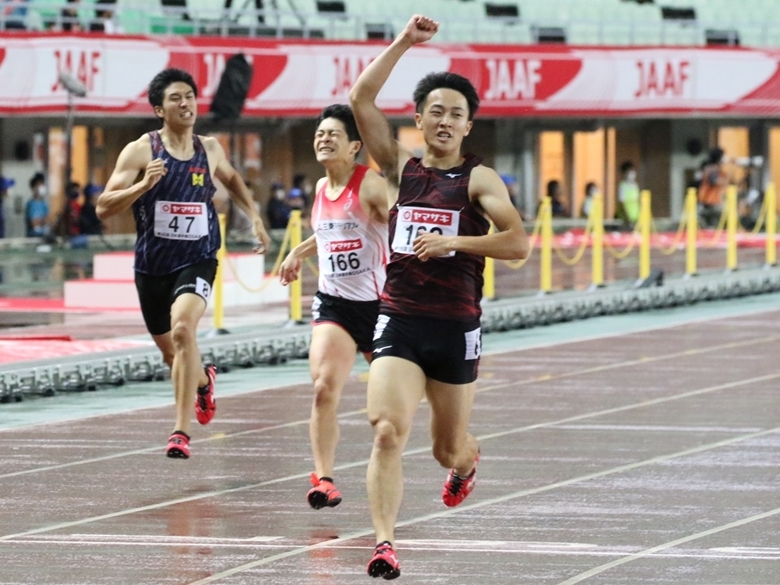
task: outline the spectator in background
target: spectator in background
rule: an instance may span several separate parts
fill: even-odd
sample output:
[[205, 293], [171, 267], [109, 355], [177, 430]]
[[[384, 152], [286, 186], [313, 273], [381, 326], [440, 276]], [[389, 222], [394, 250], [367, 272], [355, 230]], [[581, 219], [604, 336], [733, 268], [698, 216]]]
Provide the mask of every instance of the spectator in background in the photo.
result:
[[598, 186], [593, 182], [588, 182], [585, 188], [584, 198], [580, 215], [580, 217], [589, 218], [593, 207], [593, 198], [599, 194]]
[[[561, 201], [561, 183], [557, 180], [551, 180], [547, 183], [546, 192], [546, 196], [550, 197], [552, 206], [552, 217], [569, 217], [569, 213], [567, 209]], [[539, 207], [537, 207], [537, 216], [539, 213]]]
[[699, 217], [702, 227], [716, 227], [720, 221], [723, 197], [728, 181], [728, 176], [723, 168], [724, 158], [724, 151], [717, 147], [711, 150], [708, 157], [707, 164], [702, 170], [702, 177], [698, 192], [699, 212]]
[[67, 4], [61, 9], [60, 14], [61, 25], [62, 31], [71, 32], [78, 32], [84, 30], [79, 19], [79, 11], [80, 0], [67, 0]]
[[31, 198], [27, 201], [25, 212], [26, 237], [44, 237], [48, 235], [49, 231], [49, 206], [46, 199], [47, 193], [45, 182], [45, 177], [43, 173], [37, 172], [32, 177], [29, 182], [31, 193]]
[[639, 216], [640, 202], [640, 190], [637, 181], [637, 174], [634, 165], [631, 161], [626, 161], [621, 164], [621, 180], [618, 185], [618, 217], [622, 219], [627, 227], [633, 228], [637, 221]]
[[292, 188], [288, 194], [288, 200], [293, 208], [305, 210], [309, 208], [310, 196], [312, 191], [312, 187], [305, 174], [300, 173], [294, 175]]
[[81, 188], [79, 183], [72, 181], [67, 184], [65, 193], [66, 197], [65, 203], [57, 222], [56, 235], [66, 238], [79, 235], [79, 218], [82, 206], [81, 201]]
[[0, 176], [0, 238], [5, 238], [5, 227], [4, 204], [6, 198], [11, 187], [15, 186], [15, 180]]
[[97, 198], [104, 189], [100, 186], [90, 183], [85, 186], [83, 191], [84, 195], [84, 202], [78, 217], [78, 226], [80, 235], [102, 235], [103, 231], [102, 223], [98, 217], [96, 211], [96, 206]]
[[270, 227], [272, 229], [286, 229], [292, 208], [287, 201], [287, 196], [284, 187], [281, 183], [276, 182], [271, 185], [272, 196], [268, 204], [268, 210], [267, 210]]

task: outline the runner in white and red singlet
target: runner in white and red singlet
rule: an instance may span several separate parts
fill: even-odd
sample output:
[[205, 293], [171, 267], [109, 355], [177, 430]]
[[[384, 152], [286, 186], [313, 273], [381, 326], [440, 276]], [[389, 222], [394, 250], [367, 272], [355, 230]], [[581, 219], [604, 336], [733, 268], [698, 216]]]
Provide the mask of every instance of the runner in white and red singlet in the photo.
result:
[[388, 205], [386, 183], [377, 173], [355, 160], [362, 145], [351, 109], [344, 104], [326, 107], [318, 118], [314, 144], [317, 160], [325, 167], [326, 176], [318, 181], [312, 215], [313, 235], [290, 252], [280, 267], [280, 279], [286, 284], [298, 278], [303, 259], [317, 253], [319, 266], [318, 290], [312, 306], [313, 328], [309, 356], [310, 369], [315, 391], [310, 420], [310, 434], [315, 470], [311, 477], [312, 486], [306, 498], [314, 509], [338, 506], [342, 498], [333, 481], [336, 449], [339, 437], [337, 410], [342, 390], [353, 367], [358, 349], [370, 360], [373, 333], [379, 311], [379, 297], [384, 285], [387, 259], [387, 223]]
[[[415, 122], [425, 141], [420, 159], [395, 142], [389, 122], [374, 102], [401, 56], [413, 45], [430, 40], [438, 29], [438, 23], [416, 14], [397, 38], [360, 75], [350, 93], [355, 118], [369, 152], [387, 178], [392, 207], [389, 218], [391, 254], [375, 335], [368, 387], [368, 415], [374, 430], [374, 444], [367, 472], [367, 488], [377, 544], [367, 569], [370, 576], [391, 579], [400, 576], [400, 565], [394, 547], [394, 528], [402, 499], [403, 483], [401, 459], [418, 405], [425, 395], [431, 408], [431, 430], [434, 458], [450, 471], [441, 496], [445, 506], [460, 504], [473, 489], [480, 447], [468, 430], [481, 347], [480, 308], [484, 256], [502, 259], [519, 259], [528, 255], [528, 241], [519, 216], [499, 175], [473, 155], [460, 153], [463, 139], [469, 132], [480, 101], [474, 86], [464, 77], [448, 72], [429, 74], [418, 83], [413, 96], [416, 107]], [[497, 233], [489, 234], [489, 219], [496, 225]]]

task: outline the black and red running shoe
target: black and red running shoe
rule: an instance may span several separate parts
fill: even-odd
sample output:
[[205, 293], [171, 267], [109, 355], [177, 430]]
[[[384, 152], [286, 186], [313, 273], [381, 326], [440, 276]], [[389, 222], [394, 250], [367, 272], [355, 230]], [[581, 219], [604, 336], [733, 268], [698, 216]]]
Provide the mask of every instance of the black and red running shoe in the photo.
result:
[[399, 577], [401, 573], [399, 561], [391, 543], [386, 540], [375, 547], [373, 556], [367, 567], [367, 571], [370, 576], [376, 578], [381, 576], [386, 580], [391, 580]]
[[198, 421], [201, 425], [206, 425], [213, 419], [216, 409], [216, 403], [214, 393], [215, 383], [217, 370], [215, 364], [208, 364], [203, 368], [208, 378], [208, 383], [204, 386], [198, 388], [197, 393], [195, 407], [196, 416]]

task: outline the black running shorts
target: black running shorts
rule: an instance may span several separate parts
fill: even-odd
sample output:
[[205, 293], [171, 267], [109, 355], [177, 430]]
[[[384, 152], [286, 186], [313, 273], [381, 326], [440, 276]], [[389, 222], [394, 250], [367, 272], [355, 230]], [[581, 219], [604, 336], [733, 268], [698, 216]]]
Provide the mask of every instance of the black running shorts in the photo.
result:
[[386, 356], [398, 357], [418, 364], [428, 378], [445, 383], [459, 385], [471, 383], [477, 379], [479, 359], [481, 352], [481, 332], [479, 320], [468, 322], [411, 316], [402, 316], [381, 314], [378, 319], [374, 333], [372, 359], [376, 360]]
[[209, 259], [188, 266], [168, 275], [152, 275], [135, 272], [135, 282], [138, 293], [142, 314], [147, 328], [151, 335], [161, 335], [171, 331], [171, 306], [178, 296], [187, 293], [199, 295], [207, 304], [217, 269], [217, 259]]
[[372, 349], [372, 338], [377, 321], [379, 310], [379, 300], [373, 301], [355, 301], [317, 292], [312, 303], [312, 321], [313, 325], [328, 323], [337, 325], [344, 329], [354, 340], [359, 350], [364, 353], [370, 353]]

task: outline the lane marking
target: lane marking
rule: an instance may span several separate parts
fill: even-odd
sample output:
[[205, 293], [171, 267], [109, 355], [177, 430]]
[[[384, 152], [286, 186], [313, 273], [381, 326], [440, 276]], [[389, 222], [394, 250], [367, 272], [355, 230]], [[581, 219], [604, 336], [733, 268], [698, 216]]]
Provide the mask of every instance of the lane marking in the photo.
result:
[[[704, 452], [759, 437], [780, 432], [780, 426], [775, 428], [698, 446], [673, 453], [654, 457], [639, 462], [631, 463], [538, 487], [523, 490], [470, 504], [463, 504], [457, 507], [398, 522], [396, 528], [404, 527], [450, 516], [466, 511], [474, 510], [506, 502], [514, 499], [546, 492], [584, 482], [645, 467], [650, 465]], [[237, 566], [190, 583], [188, 585], [203, 585], [290, 557], [299, 555], [322, 548], [330, 547], [339, 542], [346, 542], [375, 534], [371, 528], [312, 545], [291, 550]], [[778, 509], [725, 525], [729, 527], [739, 526], [780, 512]], [[667, 548], [681, 544], [693, 539], [689, 538], [669, 542]], [[706, 535], [721, 530], [713, 529], [699, 534]], [[571, 585], [579, 581], [567, 582], [558, 585]], [[643, 552], [625, 558], [639, 557]], [[609, 563], [602, 567], [613, 565]]]
[[[477, 388], [476, 393], [483, 393], [508, 387], [523, 386], [541, 382], [553, 381], [593, 373], [633, 366], [638, 364], [641, 360], [630, 360], [552, 375], [534, 376], [524, 380], [512, 381]], [[101, 462], [131, 456], [155, 452], [162, 449], [159, 445], [155, 446], [69, 462], [0, 474], [0, 479], [9, 478]], [[307, 418], [257, 429], [251, 429], [229, 433], [219, 433], [213, 436], [200, 439], [192, 440], [190, 444], [200, 444], [219, 440], [263, 433], [276, 430], [309, 424], [311, 420]], [[729, 343], [695, 350], [697, 354], [726, 350], [756, 344], [763, 344], [780, 339], [780, 336], [770, 336], [762, 338]], [[691, 349], [686, 351], [659, 355], [652, 361], [660, 361], [682, 357]], [[339, 414], [338, 419], [344, 419], [366, 413], [366, 408]], [[564, 422], [580, 420], [578, 417], [559, 421]], [[763, 381], [763, 378], [754, 378], [753, 380]], [[518, 431], [506, 431], [510, 434]], [[684, 393], [679, 397], [687, 397]], [[491, 434], [486, 438], [493, 438]], [[502, 353], [513, 353], [509, 351]]]
[[591, 577], [602, 573], [608, 570], [637, 560], [642, 559], [661, 551], [683, 544], [697, 540], [754, 522], [775, 516], [780, 514], [780, 508], [776, 508], [771, 510], [732, 522], [668, 542], [599, 566], [584, 572], [576, 576], [561, 582], [559, 585], [574, 585], [583, 581]]
[[[217, 490], [213, 490], [145, 506], [132, 508], [67, 522], [59, 523], [9, 535], [0, 536], [0, 541], [12, 539], [22, 536], [42, 533], [89, 523], [162, 508], [182, 503], [249, 490], [308, 477], [311, 472], [303, 472], [261, 482]], [[780, 373], [740, 381], [718, 385], [667, 397], [663, 397], [642, 402], [573, 416], [553, 421], [534, 424], [476, 437], [479, 442], [538, 429], [552, 427], [564, 423], [637, 409], [713, 392], [759, 381], [780, 378]], [[367, 465], [370, 460], [365, 459], [339, 465], [333, 468], [338, 471]], [[431, 452], [429, 446], [404, 451], [404, 456]], [[741, 436], [749, 437], [755, 435], [768, 434], [764, 431]], [[732, 439], [738, 441], [738, 437]], [[464, 509], [463, 505], [458, 509]]]

